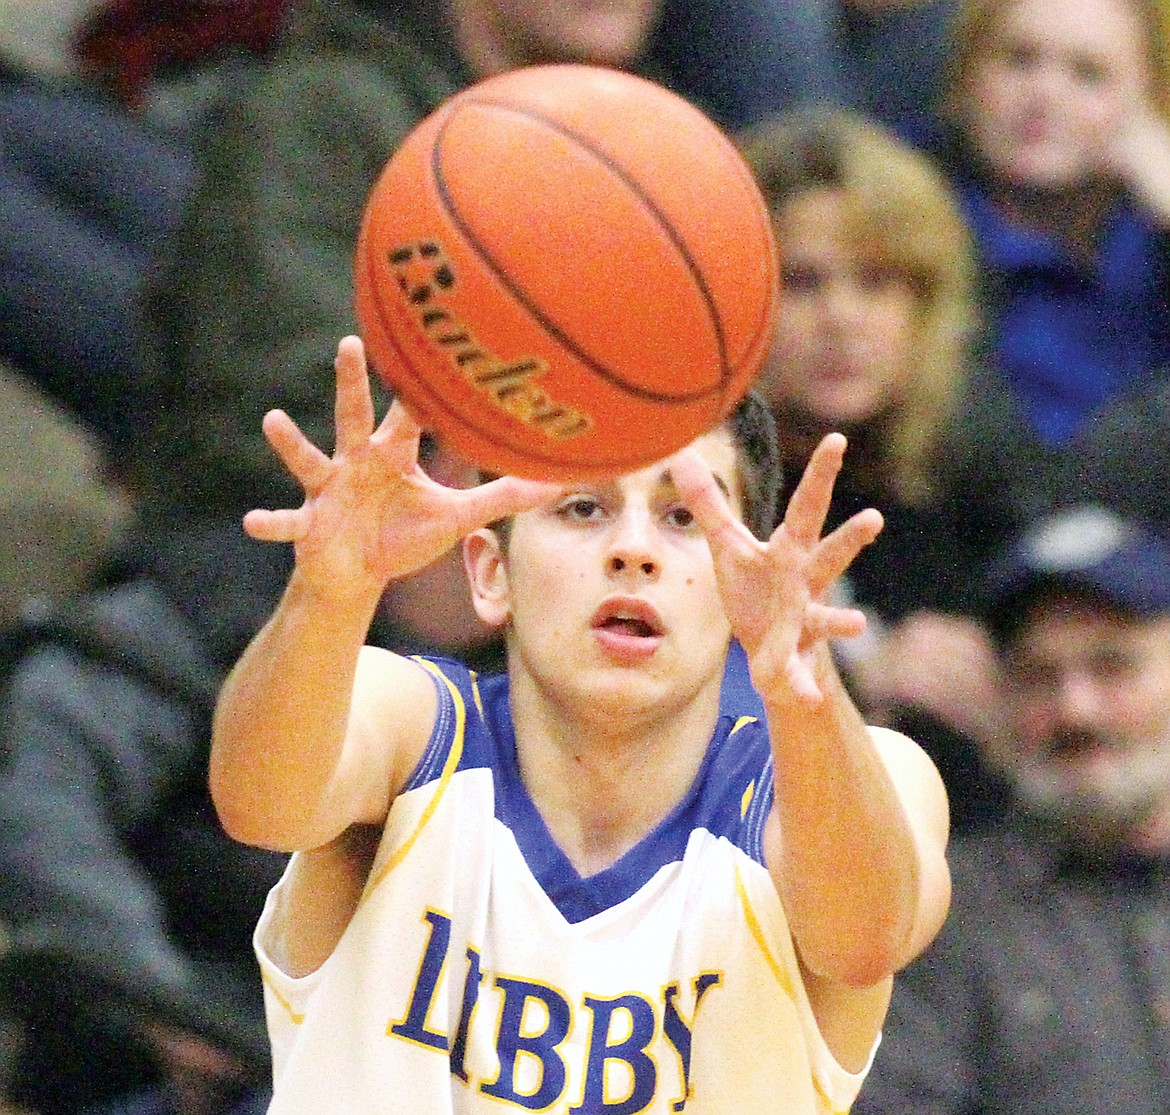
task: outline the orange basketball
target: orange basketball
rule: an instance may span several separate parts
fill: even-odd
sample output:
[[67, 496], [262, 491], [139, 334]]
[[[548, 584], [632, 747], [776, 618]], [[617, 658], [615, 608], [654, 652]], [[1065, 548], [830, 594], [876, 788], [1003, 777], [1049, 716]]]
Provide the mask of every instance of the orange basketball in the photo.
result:
[[388, 162], [367, 199], [355, 260], [356, 314], [372, 366], [418, 418], [469, 460], [488, 470], [556, 480], [600, 478], [642, 467], [680, 448], [721, 421], [749, 388], [770, 344], [778, 294], [778, 266], [769, 215], [753, 176], [729, 138], [692, 104], [652, 82], [621, 72], [582, 64], [522, 68], [487, 79], [448, 99], [411, 132]]

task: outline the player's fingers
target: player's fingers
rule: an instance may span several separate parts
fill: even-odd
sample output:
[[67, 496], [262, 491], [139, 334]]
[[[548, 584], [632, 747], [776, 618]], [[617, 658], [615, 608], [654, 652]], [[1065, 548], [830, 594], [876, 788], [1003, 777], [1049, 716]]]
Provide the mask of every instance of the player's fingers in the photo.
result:
[[709, 466], [698, 452], [688, 446], [669, 459], [669, 473], [683, 503], [693, 516], [709, 542], [725, 544], [751, 539], [751, 533], [733, 513], [726, 497], [719, 487]]
[[848, 568], [863, 549], [874, 541], [884, 526], [883, 516], [876, 509], [870, 508], [857, 513], [820, 541], [809, 570], [808, 582], [810, 593], [819, 598]]
[[256, 509], [245, 514], [243, 521], [245, 532], [253, 539], [266, 542], [296, 542], [302, 537], [305, 527], [305, 517], [300, 509], [284, 509], [280, 510]]
[[399, 399], [395, 397], [374, 434], [373, 442], [380, 452], [396, 456], [400, 454], [409, 458], [412, 464], [419, 461], [419, 451], [423, 428], [405, 404]]
[[331, 460], [307, 439], [293, 420], [282, 410], [272, 410], [264, 416], [262, 428], [267, 440], [288, 471], [306, 491], [315, 490], [323, 483], [331, 467]]
[[336, 446], [339, 451], [355, 450], [366, 442], [374, 430], [374, 410], [363, 346], [357, 336], [347, 336], [340, 341], [335, 359], [336, 384], [335, 407], [335, 424]]
[[815, 706], [823, 700], [823, 694], [808, 663], [795, 651], [787, 660], [785, 671], [789, 686], [797, 698], [808, 705]]
[[451, 490], [458, 493], [461, 516], [460, 528], [464, 534], [497, 520], [505, 518], [547, 503], [558, 496], [563, 489], [559, 485], [505, 476], [472, 488]]
[[846, 447], [846, 439], [841, 433], [830, 433], [825, 436], [813, 451], [788, 505], [783, 524], [789, 536], [799, 545], [810, 549], [819, 539], [829, 510], [834, 484], [842, 464]]
[[867, 623], [865, 613], [858, 609], [831, 606], [813, 602], [806, 608], [804, 634], [807, 639], [818, 641], [855, 637], [864, 633]]

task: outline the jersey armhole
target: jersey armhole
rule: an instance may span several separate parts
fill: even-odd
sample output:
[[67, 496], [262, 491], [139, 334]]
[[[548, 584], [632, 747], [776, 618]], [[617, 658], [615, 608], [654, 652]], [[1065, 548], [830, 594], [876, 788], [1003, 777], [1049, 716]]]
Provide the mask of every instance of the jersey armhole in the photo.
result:
[[457, 718], [457, 709], [452, 690], [456, 683], [447, 678], [438, 665], [432, 661], [415, 655], [411, 660], [420, 666], [429, 676], [436, 693], [437, 705], [434, 724], [426, 748], [400, 792], [405, 793], [425, 785], [440, 776], [445, 766], [450, 748], [455, 737], [454, 728]]
[[770, 754], [759, 775], [751, 785], [751, 797], [744, 804], [739, 845], [742, 851], [763, 867], [767, 867], [764, 849], [764, 835], [766, 823], [771, 813], [774, 801], [775, 785], [773, 760]]
[[293, 853], [281, 877], [268, 893], [262, 912], [253, 933], [253, 949], [257, 958], [264, 987], [265, 1003], [271, 1027], [273, 1013], [285, 1024], [299, 1024], [303, 1019], [308, 1000], [320, 979], [322, 966], [302, 976], [295, 976], [285, 970], [283, 954], [282, 935], [287, 929], [286, 897], [298, 853]]

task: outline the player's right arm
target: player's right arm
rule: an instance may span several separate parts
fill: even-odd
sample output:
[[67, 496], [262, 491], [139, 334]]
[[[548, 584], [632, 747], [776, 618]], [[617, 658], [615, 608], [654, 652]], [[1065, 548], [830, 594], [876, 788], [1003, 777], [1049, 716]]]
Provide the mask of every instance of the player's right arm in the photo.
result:
[[289, 851], [321, 847], [355, 823], [380, 824], [425, 746], [434, 718], [436, 700], [431, 682], [417, 665], [389, 652], [362, 646], [372, 612], [362, 621], [361, 610], [319, 595], [294, 574], [273, 616], [249, 646], [223, 685], [214, 716], [210, 776], [215, 804], [227, 832], [242, 842]]
[[431, 480], [418, 465], [419, 426], [397, 402], [377, 428], [361, 342], [346, 337], [337, 355], [336, 449], [331, 458], [310, 443], [283, 412], [266, 415], [263, 429], [273, 448], [306, 493], [300, 509], [251, 511], [244, 521], [248, 533], [259, 540], [295, 544], [296, 566], [276, 611], [243, 654], [223, 686], [214, 716], [210, 776], [213, 799], [226, 830], [241, 841], [284, 850], [318, 848], [357, 824], [380, 824], [428, 742], [437, 700], [430, 679], [417, 664], [362, 644], [387, 583], [427, 566], [473, 529], [537, 504], [554, 490], [545, 485], [507, 477], [473, 489], [449, 489]]

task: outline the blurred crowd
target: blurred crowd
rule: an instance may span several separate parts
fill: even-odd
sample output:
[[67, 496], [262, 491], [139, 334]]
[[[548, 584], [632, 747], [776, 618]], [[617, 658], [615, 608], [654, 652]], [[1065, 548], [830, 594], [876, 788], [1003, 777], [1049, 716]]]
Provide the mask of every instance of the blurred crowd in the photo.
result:
[[[777, 337], [756, 386], [775, 414], [789, 478], [829, 429], [850, 438], [832, 518], [876, 505], [887, 527], [833, 590], [868, 613], [867, 633], [838, 647], [845, 674], [869, 720], [907, 731], [935, 758], [951, 796], [956, 907], [939, 943], [903, 975], [859, 1111], [862, 1115], [1170, 1112], [1170, 501], [1170, 5], [1164, 0], [627, 0], [604, 5], [501, 0], [0, 0], [0, 1095], [17, 1110], [40, 1115], [243, 1115], [264, 1110], [271, 1071], [250, 932], [284, 859], [228, 841], [205, 790], [210, 717], [218, 685], [285, 585], [290, 555], [244, 538], [241, 514], [298, 498], [259, 430], [264, 411], [282, 406], [319, 445], [332, 445], [332, 360], [338, 338], [354, 330], [350, 265], [366, 190], [406, 132], [449, 94], [492, 72], [539, 61], [576, 60], [633, 69], [693, 99], [735, 138], [761, 184], [783, 250]], [[483, 670], [501, 665], [500, 647], [473, 615], [460, 564], [452, 559], [392, 586], [370, 639], [395, 650], [450, 653]], [[448, 484], [474, 483], [474, 472], [439, 443], [427, 443], [426, 468]]]

